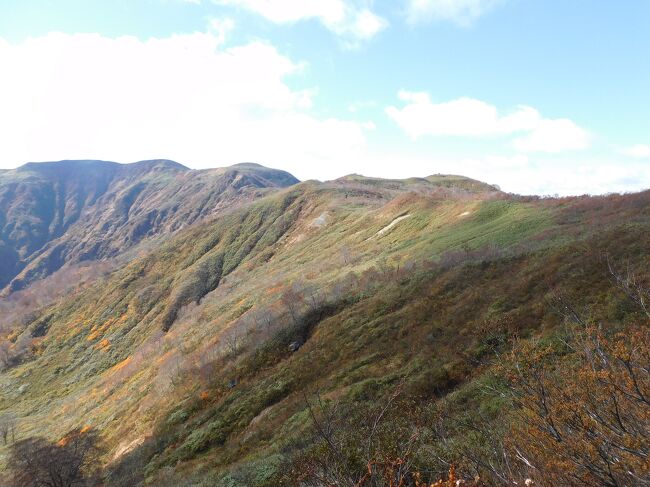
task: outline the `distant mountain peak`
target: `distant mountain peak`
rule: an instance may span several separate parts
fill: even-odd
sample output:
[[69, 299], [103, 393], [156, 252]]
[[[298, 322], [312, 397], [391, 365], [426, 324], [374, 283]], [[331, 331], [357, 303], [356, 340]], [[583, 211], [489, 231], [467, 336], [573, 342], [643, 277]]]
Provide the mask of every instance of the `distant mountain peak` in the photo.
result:
[[270, 168], [257, 163], [249, 162], [243, 162], [224, 168], [223, 171], [236, 171], [247, 175], [253, 178], [258, 182], [253, 184], [260, 187], [267, 186], [271, 186], [284, 187], [291, 186], [300, 182], [299, 180], [287, 171]]
[[124, 164], [123, 166], [145, 167], [152, 168], [161, 167], [159, 168], [173, 169], [185, 171], [189, 171], [190, 169], [182, 164], [172, 160], [162, 159], [155, 159], [151, 160], [144, 160], [129, 164]]
[[47, 161], [29, 162], [15, 169], [18, 172], [33, 171], [37, 172], [59, 170], [67, 170], [89, 168], [95, 167], [98, 168], [111, 168], [119, 166], [119, 164], [111, 161], [95, 160], [61, 160], [59, 161]]
[[49, 161], [37, 162], [29, 162], [15, 169], [15, 171], [22, 172], [28, 171], [33, 172], [55, 171], [82, 170], [90, 171], [94, 170], [109, 170], [116, 171], [134, 169], [147, 169], [162, 168], [172, 170], [190, 170], [185, 166], [172, 160], [160, 159], [146, 160], [130, 163], [123, 164], [111, 161], [99, 160], [72, 160]]
[[262, 165], [254, 162], [243, 162], [235, 164], [229, 167], [235, 168], [240, 167], [249, 167], [262, 168], [266, 167]]

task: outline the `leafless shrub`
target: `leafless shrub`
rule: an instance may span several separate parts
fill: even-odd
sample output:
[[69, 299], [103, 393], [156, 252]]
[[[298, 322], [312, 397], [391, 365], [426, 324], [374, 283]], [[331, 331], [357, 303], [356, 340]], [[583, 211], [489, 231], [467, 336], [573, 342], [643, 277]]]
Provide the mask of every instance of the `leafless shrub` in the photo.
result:
[[280, 300], [282, 304], [288, 312], [294, 325], [298, 325], [299, 321], [300, 312], [305, 300], [302, 283], [298, 281], [295, 282], [287, 289], [282, 293]]
[[243, 344], [243, 340], [242, 331], [235, 327], [224, 334], [222, 339], [225, 345], [227, 352], [230, 357], [237, 357], [241, 350]]
[[276, 322], [277, 317], [274, 309], [270, 306], [255, 310], [252, 315], [258, 329], [259, 330], [264, 332], [264, 334], [269, 335]]
[[100, 451], [98, 435], [92, 430], [81, 429], [71, 432], [57, 443], [53, 444], [42, 438], [32, 438], [20, 441], [12, 445], [8, 461], [8, 470], [12, 486], [19, 487], [55, 487], [92, 486], [99, 485], [99, 477], [98, 460]]
[[638, 277], [638, 273], [628, 264], [624, 271], [619, 271], [610, 259], [608, 255], [605, 255], [609, 273], [615, 285], [629, 297], [642, 311], [650, 320], [650, 289], [644, 285]]
[[513, 459], [530, 468], [531, 476], [540, 485], [602, 485], [607, 486], [650, 485], [650, 465], [647, 461], [650, 451], [650, 368], [650, 334], [647, 327], [639, 327], [609, 339], [593, 328], [577, 334], [569, 344], [576, 350], [572, 361], [557, 361], [552, 350], [535, 348], [525, 344], [515, 351], [513, 361], [515, 367], [509, 375], [509, 388], [518, 417], [506, 442]]
[[16, 424], [16, 419], [14, 413], [7, 412], [0, 415], [0, 439], [2, 439], [4, 445], [6, 445], [10, 442], [15, 442]]
[[401, 397], [401, 385], [393, 394], [376, 407], [360, 411], [338, 402], [326, 403], [318, 394], [314, 400], [304, 398], [312, 424], [313, 445], [295, 458], [292, 467], [288, 470], [285, 484], [318, 487], [325, 485], [337, 486], [376, 487], [426, 485], [415, 483], [420, 481], [420, 475], [415, 467], [417, 452], [421, 449], [424, 430], [416, 419], [418, 412], [413, 403]]

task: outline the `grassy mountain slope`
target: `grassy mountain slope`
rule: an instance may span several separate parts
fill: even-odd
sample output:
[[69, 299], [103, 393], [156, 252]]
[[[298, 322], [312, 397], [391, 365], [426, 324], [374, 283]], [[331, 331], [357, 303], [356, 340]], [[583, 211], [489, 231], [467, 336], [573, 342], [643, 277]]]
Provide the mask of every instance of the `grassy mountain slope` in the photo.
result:
[[252, 164], [242, 164], [222, 169], [194, 171], [172, 161], [158, 160], [125, 165], [100, 161], [64, 161], [52, 163], [29, 163], [17, 169], [0, 173], [0, 288], [7, 286], [8, 291], [20, 290], [35, 280], [49, 275], [66, 264], [107, 258], [122, 254], [146, 238], [165, 236], [195, 222], [259, 197], [269, 188], [285, 187], [297, 183], [296, 179], [287, 173]]
[[548, 305], [551, 290], [560, 288], [594, 319], [615, 327], [639, 318], [623, 294], [612, 291], [602, 256], [643, 269], [649, 268], [650, 193], [622, 196], [541, 200], [504, 195], [487, 185], [463, 178], [439, 176], [401, 181], [385, 181], [352, 176], [328, 183], [305, 182], [206, 223], [185, 229], [155, 250], [27, 322], [9, 337], [14, 343], [30, 338], [32, 349], [21, 364], [0, 373], [0, 409], [18, 415], [20, 437], [44, 434], [55, 441], [72, 428], [89, 426], [101, 432], [107, 444], [108, 485], [134, 485], [146, 481], [154, 485], [276, 485], [281, 463], [304, 445], [309, 422], [303, 394], [318, 391], [327, 400], [339, 399], [361, 407], [379, 400], [403, 382], [410, 397], [456, 400], [461, 408], [495, 408], [475, 393], [482, 381], [489, 380], [493, 357], [507, 346], [512, 333], [524, 339], [549, 334], [563, 323]]

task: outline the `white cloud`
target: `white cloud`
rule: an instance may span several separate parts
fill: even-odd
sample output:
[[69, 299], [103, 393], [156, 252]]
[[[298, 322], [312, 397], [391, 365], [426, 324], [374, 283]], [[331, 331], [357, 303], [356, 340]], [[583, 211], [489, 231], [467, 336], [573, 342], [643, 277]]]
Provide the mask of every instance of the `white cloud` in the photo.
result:
[[650, 159], [650, 146], [648, 145], [639, 144], [625, 148], [622, 152], [623, 154], [630, 157], [642, 159]]
[[215, 35], [217, 39], [218, 44], [224, 44], [230, 34], [235, 28], [235, 23], [233, 19], [229, 18], [212, 18], [209, 22], [209, 28]]
[[[258, 42], [227, 48], [223, 44], [229, 27], [220, 20], [210, 32], [143, 41], [133, 37], [107, 38], [96, 34], [80, 35], [51, 34], [14, 45], [0, 38], [0, 167], [13, 167], [25, 162], [71, 158], [98, 158], [125, 162], [158, 157], [171, 158], [195, 168], [216, 167], [243, 161], [253, 161], [287, 170], [302, 178], [332, 179], [353, 172], [382, 177], [423, 176], [439, 172], [461, 174], [501, 185], [504, 190], [525, 193], [592, 193], [650, 188], [650, 174], [645, 160], [592, 162], [592, 153], [552, 156], [509, 153], [484, 157], [476, 154], [473, 144], [467, 144], [467, 153], [445, 155], [409, 144], [393, 146], [380, 125], [373, 134], [374, 123], [315, 116], [311, 110], [316, 90], [295, 89], [288, 83], [301, 75], [303, 65], [279, 53], [270, 43]], [[432, 135], [426, 117], [431, 113], [454, 120], [451, 129], [438, 121], [433, 124], [438, 132], [487, 137], [527, 138], [541, 126], [540, 133], [552, 134], [561, 124], [545, 129], [545, 119], [531, 107], [518, 107], [509, 113], [502, 113], [487, 103], [469, 99], [456, 100], [430, 111], [428, 105], [434, 105], [427, 94], [405, 92], [400, 95], [407, 106], [395, 112], [415, 136]], [[405, 111], [412, 104], [424, 106], [424, 110]], [[476, 119], [466, 124], [457, 112]]]
[[3, 68], [0, 85], [0, 166], [12, 167], [28, 161], [53, 160], [68, 158], [99, 158], [124, 162], [159, 157], [171, 158], [194, 167], [212, 167], [244, 161], [255, 161], [294, 170], [309, 164], [322, 164], [334, 160], [347, 160], [364, 146], [366, 129], [363, 124], [334, 118], [320, 119], [310, 114], [313, 91], [292, 89], [285, 79], [299, 74], [303, 66], [280, 54], [271, 44], [260, 42], [229, 48], [222, 47], [224, 28], [220, 33], [198, 33], [144, 41], [132, 37], [108, 38], [95, 34], [70, 35], [54, 33], [13, 45], [0, 38], [0, 64]]
[[503, 2], [505, 0], [407, 0], [407, 17], [410, 22], [419, 22], [429, 20], [438, 20], [451, 21], [462, 26], [468, 26], [495, 6]]
[[347, 28], [353, 36], [360, 39], [370, 39], [387, 26], [387, 21], [374, 13], [368, 9], [362, 9], [354, 14], [354, 19], [348, 28], [343, 25], [343, 30], [339, 33], [345, 34]]
[[590, 145], [591, 141], [591, 135], [585, 130], [578, 126], [572, 121], [568, 119], [563, 119], [549, 120], [541, 119], [533, 130], [527, 135], [515, 140], [513, 144], [515, 149], [524, 152], [536, 152], [557, 153], [566, 151], [587, 149]]
[[544, 119], [536, 109], [526, 106], [520, 106], [510, 113], [500, 114], [496, 107], [483, 101], [465, 97], [442, 103], [433, 103], [428, 93], [401, 91], [397, 96], [406, 103], [401, 109], [390, 105], [385, 112], [411, 137], [415, 139], [426, 135], [435, 136], [486, 137], [521, 134], [513, 143], [516, 149], [523, 152], [546, 152], [550, 153], [588, 148], [590, 141], [589, 133], [568, 119]]
[[534, 128], [540, 118], [537, 111], [529, 107], [522, 106], [512, 113], [501, 117], [496, 108], [482, 101], [465, 97], [442, 103], [434, 104], [427, 93], [420, 93], [401, 91], [398, 96], [401, 100], [408, 103], [401, 109], [391, 106], [386, 109], [387, 114], [411, 137], [416, 138], [424, 135], [443, 136], [484, 136], [506, 134]]
[[348, 0], [213, 0], [217, 5], [235, 6], [258, 14], [270, 21], [279, 24], [285, 24], [314, 19], [318, 20], [328, 29], [338, 35], [356, 40], [367, 40], [373, 37], [388, 25], [387, 21], [373, 12], [366, 6], [353, 4]]

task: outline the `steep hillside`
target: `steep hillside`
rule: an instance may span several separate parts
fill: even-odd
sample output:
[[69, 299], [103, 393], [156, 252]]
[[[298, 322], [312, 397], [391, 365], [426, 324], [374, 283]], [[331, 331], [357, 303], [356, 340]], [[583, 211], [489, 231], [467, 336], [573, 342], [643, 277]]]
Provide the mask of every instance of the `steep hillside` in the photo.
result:
[[261, 196], [270, 188], [282, 188], [298, 182], [287, 173], [252, 164], [242, 164], [222, 169], [193, 171], [173, 161], [157, 160], [124, 165], [100, 161], [65, 161], [49, 163], [29, 163], [17, 169], [0, 173], [0, 289], [7, 287], [7, 291], [15, 291], [61, 268], [64, 264], [103, 259], [121, 254], [147, 238], [168, 235], [184, 227]]
[[[498, 358], [517, 340], [547, 339], [567, 325], [553, 305], [553, 296], [566, 296], [589, 320], [616, 329], [644, 318], [621, 292], [615, 290], [608, 276], [607, 262], [633, 267], [647, 280], [650, 247], [650, 193], [594, 198], [538, 199], [505, 195], [492, 186], [453, 175], [391, 182], [352, 176], [328, 183], [306, 182], [269, 195], [252, 204], [176, 233], [175, 237], [85, 290], [78, 291], [40, 314], [22, 321], [6, 339], [14, 348], [23, 343], [23, 350], [0, 374], [0, 411], [16, 416], [18, 437], [43, 436], [54, 442], [74, 428], [94, 429], [104, 438], [105, 485], [149, 485], [262, 486], [281, 485], [292, 461], [310, 449], [311, 412], [306, 403], [317, 394], [327, 405], [338, 401], [355, 411], [368, 410], [400, 388], [408, 398], [422, 404], [450, 401], [453, 408], [493, 417], [507, 412], [501, 400], [487, 397]], [[430, 463], [433, 477], [442, 471]]]

